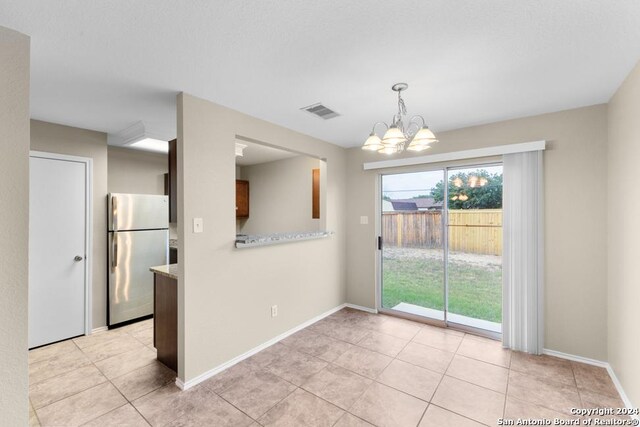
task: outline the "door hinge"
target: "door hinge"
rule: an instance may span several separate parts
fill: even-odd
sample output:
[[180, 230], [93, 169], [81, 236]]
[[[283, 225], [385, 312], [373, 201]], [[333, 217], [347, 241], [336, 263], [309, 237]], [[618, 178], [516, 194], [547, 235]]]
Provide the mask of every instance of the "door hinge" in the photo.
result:
[[382, 250], [382, 236], [378, 236], [377, 239], [377, 246], [378, 250]]

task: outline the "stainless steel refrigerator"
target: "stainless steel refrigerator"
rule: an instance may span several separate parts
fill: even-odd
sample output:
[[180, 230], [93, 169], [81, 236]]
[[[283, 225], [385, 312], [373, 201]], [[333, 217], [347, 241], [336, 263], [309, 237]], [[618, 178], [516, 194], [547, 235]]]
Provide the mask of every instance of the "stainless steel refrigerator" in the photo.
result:
[[112, 193], [108, 195], [108, 267], [109, 273], [108, 296], [108, 323], [109, 327], [152, 315], [153, 311], [153, 273], [149, 272], [150, 267], [168, 263], [168, 196]]

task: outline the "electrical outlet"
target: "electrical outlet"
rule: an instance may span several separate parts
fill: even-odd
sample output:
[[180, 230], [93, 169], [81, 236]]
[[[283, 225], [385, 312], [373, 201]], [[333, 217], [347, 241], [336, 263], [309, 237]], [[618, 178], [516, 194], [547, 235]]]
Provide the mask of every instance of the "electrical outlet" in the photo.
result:
[[368, 216], [360, 216], [360, 223], [361, 225], [365, 225], [368, 224]]
[[277, 317], [278, 313], [278, 307], [277, 305], [273, 305], [271, 308], [271, 316], [273, 317]]

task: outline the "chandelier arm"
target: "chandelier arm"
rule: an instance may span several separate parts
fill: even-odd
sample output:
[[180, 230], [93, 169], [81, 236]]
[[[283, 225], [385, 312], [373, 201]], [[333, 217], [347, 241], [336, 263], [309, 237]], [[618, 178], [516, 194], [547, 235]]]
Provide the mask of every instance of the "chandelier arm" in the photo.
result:
[[420, 115], [415, 115], [411, 117], [410, 120], [412, 123], [416, 118], [420, 119], [421, 123], [422, 124], [418, 126], [420, 127], [422, 127], [426, 126], [426, 122], [424, 118]]
[[421, 128], [416, 122], [410, 122], [405, 133], [407, 137], [407, 139], [411, 139]]
[[377, 122], [373, 125], [372, 130], [372, 134], [375, 134], [375, 130], [376, 126], [381, 124], [381, 125], [385, 126], [386, 130], [390, 129], [389, 128], [389, 124], [388, 126], [385, 122]]
[[402, 115], [398, 114], [395, 114], [392, 118], [392, 126], [394, 125], [404, 132], [404, 126], [403, 119]]
[[[406, 133], [408, 137], [411, 137], [415, 135], [422, 127], [426, 125], [423, 117], [419, 115], [415, 115], [410, 118], [409, 123], [407, 127]], [[418, 123], [416, 119], [420, 119], [421, 124]], [[414, 126], [416, 131], [412, 131], [412, 126]]]

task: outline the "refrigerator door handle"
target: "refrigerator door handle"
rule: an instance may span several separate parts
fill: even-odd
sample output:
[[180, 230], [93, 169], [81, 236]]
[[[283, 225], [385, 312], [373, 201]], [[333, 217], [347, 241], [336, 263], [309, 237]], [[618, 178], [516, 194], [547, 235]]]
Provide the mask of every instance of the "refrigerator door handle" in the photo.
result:
[[118, 264], [118, 233], [114, 231], [113, 235], [112, 254], [112, 267], [114, 270], [117, 266]]
[[114, 232], [117, 231], [117, 223], [118, 225], [117, 216], [117, 197], [113, 195], [112, 200], [112, 228]]

